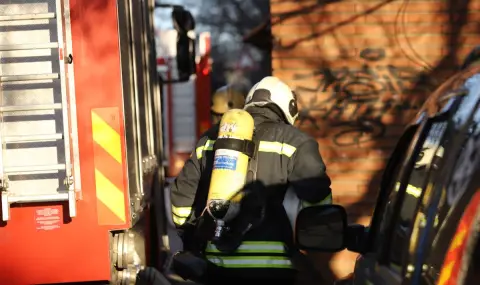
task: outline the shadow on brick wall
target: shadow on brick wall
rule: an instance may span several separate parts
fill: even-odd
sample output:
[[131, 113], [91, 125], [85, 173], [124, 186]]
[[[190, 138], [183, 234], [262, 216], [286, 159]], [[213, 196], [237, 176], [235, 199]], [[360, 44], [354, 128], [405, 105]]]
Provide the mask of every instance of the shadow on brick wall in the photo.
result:
[[[390, 0], [380, 2], [348, 3], [340, 1], [287, 1], [271, 0], [273, 45], [273, 74], [287, 81], [297, 93], [300, 107], [299, 127], [317, 138], [330, 175], [332, 179], [335, 202], [345, 206], [352, 222], [367, 224], [378, 192], [383, 168], [398, 138], [430, 93], [448, 77], [455, 73], [461, 60], [478, 42], [480, 33], [479, 18], [470, 7], [474, 4], [480, 16], [480, 1], [470, 0], [427, 1], [417, 2]], [[345, 268], [353, 269], [354, 254], [343, 260], [350, 263]], [[340, 269], [334, 273], [341, 278], [347, 271]], [[334, 254], [326, 258], [334, 259]]]

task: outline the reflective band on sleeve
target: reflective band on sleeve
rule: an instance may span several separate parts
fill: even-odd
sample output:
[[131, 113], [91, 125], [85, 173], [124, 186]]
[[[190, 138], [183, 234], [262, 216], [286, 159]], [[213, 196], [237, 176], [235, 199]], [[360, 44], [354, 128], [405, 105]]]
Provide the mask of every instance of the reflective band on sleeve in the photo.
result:
[[196, 148], [196, 153], [197, 159], [201, 159], [203, 155], [204, 146]]
[[213, 150], [213, 145], [214, 147], [215, 140], [207, 140], [205, 144], [205, 150]]
[[[286, 252], [284, 244], [281, 242], [269, 242], [249, 241], [244, 241], [235, 252], [242, 253], [284, 253]], [[219, 253], [219, 251], [214, 244], [208, 243], [206, 250], [207, 253]]]
[[260, 141], [259, 150], [259, 151], [264, 152], [270, 152], [277, 153], [281, 155], [287, 155], [285, 156], [290, 157], [293, 155], [296, 150], [296, 148], [290, 145], [285, 143], [275, 142]]
[[326, 198], [321, 201], [317, 203], [310, 203], [306, 201], [302, 201], [302, 206], [305, 207], [317, 206], [321, 205], [325, 205], [332, 204], [333, 200], [332, 199], [332, 194], [330, 193]]
[[175, 224], [181, 225], [185, 223], [187, 218], [190, 216], [191, 212], [191, 207], [176, 207], [172, 205], [173, 220]]
[[213, 146], [215, 142], [215, 140], [207, 140], [205, 143], [205, 145], [200, 147], [197, 147], [196, 150], [197, 159], [201, 159], [203, 155], [203, 151], [211, 151], [213, 150]]
[[228, 268], [292, 268], [292, 263], [288, 258], [279, 256], [213, 256], [207, 255], [207, 259], [211, 262], [218, 266]]

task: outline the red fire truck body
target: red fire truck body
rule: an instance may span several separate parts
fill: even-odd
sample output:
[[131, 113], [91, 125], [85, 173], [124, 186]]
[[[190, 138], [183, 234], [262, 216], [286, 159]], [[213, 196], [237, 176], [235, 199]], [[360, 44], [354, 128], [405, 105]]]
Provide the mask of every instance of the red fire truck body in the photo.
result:
[[152, 201], [159, 198], [163, 183], [163, 170], [159, 163], [163, 156], [161, 91], [156, 68], [153, 22], [154, 0], [137, 1], [117, 0], [8, 0], [0, 2], [0, 108], [1, 122], [0, 141], [2, 145], [0, 160], [1, 197], [0, 226], [0, 284], [18, 285], [72, 282], [105, 281], [114, 284], [133, 284], [138, 269], [147, 266], [158, 266], [157, 259], [160, 249], [164, 208], [154, 210]]

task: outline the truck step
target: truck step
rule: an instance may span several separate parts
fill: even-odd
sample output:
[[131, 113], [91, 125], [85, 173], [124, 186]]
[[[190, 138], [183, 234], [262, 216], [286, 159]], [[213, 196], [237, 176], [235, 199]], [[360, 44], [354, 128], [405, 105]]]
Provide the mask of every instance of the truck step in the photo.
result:
[[0, 17], [0, 21], [9, 21], [26, 20], [30, 20], [49, 19], [53, 19], [56, 17], [55, 13], [36, 13], [34, 14], [27, 14], [7, 15], [1, 15]]
[[48, 74], [40, 74], [20, 75], [14, 75], [0, 76], [0, 82], [6, 82], [25, 81], [29, 81], [58, 79], [60, 74], [56, 73], [50, 73]]

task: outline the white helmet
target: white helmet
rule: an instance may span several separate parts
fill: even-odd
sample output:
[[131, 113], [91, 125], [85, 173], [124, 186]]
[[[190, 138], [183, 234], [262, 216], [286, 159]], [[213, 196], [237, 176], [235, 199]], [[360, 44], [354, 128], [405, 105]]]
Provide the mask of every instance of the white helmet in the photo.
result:
[[298, 110], [295, 93], [291, 90], [289, 86], [276, 77], [271, 76], [267, 76], [253, 86], [247, 96], [245, 101], [246, 103], [244, 109], [253, 106], [264, 106], [268, 104], [273, 104], [279, 107], [289, 124], [293, 125], [298, 115]]

